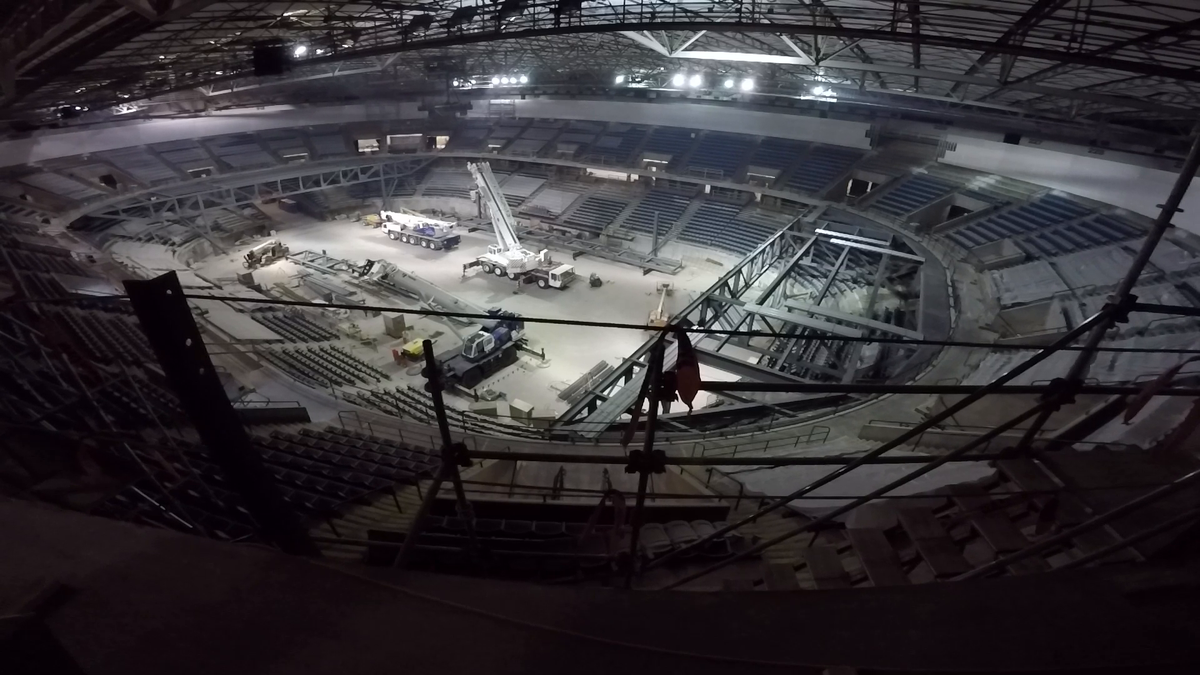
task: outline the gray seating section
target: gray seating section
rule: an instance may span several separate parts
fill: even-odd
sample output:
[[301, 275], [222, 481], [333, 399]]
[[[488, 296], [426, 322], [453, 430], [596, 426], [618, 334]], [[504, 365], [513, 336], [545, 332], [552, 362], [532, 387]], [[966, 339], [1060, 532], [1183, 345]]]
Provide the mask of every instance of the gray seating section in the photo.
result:
[[308, 319], [301, 314], [285, 311], [267, 309], [253, 311], [248, 314], [251, 318], [275, 332], [289, 342], [323, 342], [337, 339], [337, 334], [327, 328]]
[[86, 269], [68, 255], [61, 255], [35, 251], [12, 249], [7, 254], [13, 266], [20, 270], [50, 274], [55, 273], [77, 276], [92, 276], [91, 272]]
[[303, 139], [297, 131], [286, 129], [264, 131], [259, 134], [266, 146], [281, 157], [296, 155], [309, 155], [309, 150]]
[[565, 219], [564, 223], [584, 230], [599, 232], [609, 225], [628, 205], [628, 200], [612, 195], [589, 195], [583, 202], [578, 205], [569, 217]]
[[214, 163], [210, 156], [193, 140], [182, 140], [152, 145], [153, 150], [164, 160], [185, 171], [208, 168], [213, 168]]
[[269, 154], [265, 152], [252, 135], [246, 134], [234, 136], [224, 136], [209, 140], [207, 144], [212, 153], [235, 169], [246, 169], [273, 165], [275, 162]]
[[154, 155], [142, 148], [135, 147], [103, 152], [99, 156], [135, 179], [144, 183], [153, 185], [160, 183], [179, 180], [180, 177], [176, 171], [161, 161]]
[[792, 165], [798, 157], [803, 154], [807, 146], [804, 142], [782, 139], [764, 138], [751, 156], [747, 163], [751, 165], [783, 171]]
[[654, 229], [657, 213], [658, 232], [660, 237], [668, 233], [691, 203], [694, 198], [670, 192], [658, 190], [653, 190], [646, 194], [630, 214], [625, 219], [621, 227], [640, 233], [651, 234]]
[[956, 186], [949, 182], [930, 176], [914, 176], [887, 192], [874, 203], [872, 208], [894, 216], [901, 216], [917, 210], [952, 192]]
[[489, 128], [468, 127], [452, 133], [450, 140], [447, 144], [446, 149], [451, 150], [459, 150], [463, 151], [480, 150], [484, 147], [489, 132]]
[[659, 127], [652, 131], [643, 148], [643, 152], [649, 152], [670, 155], [672, 164], [676, 163], [687, 153], [699, 132], [691, 129], [668, 127]]
[[298, 380], [320, 389], [337, 385], [350, 386], [374, 385], [391, 379], [390, 375], [354, 356], [345, 350], [330, 344], [320, 344], [315, 346], [263, 348], [259, 352], [266, 360]]
[[1086, 216], [1089, 212], [1088, 208], [1057, 195], [1047, 195], [1033, 201], [957, 229], [949, 235], [950, 239], [964, 248], [972, 248], [1006, 238], [1038, 233], [1030, 242], [1026, 252], [1041, 256], [1059, 255], [1107, 243], [1107, 237], [1087, 234], [1078, 237], [1070, 233], [1060, 234], [1062, 230], [1047, 232], [1049, 228]]
[[72, 338], [76, 345], [93, 360], [101, 362], [152, 363], [157, 361], [155, 355], [133, 315], [124, 312], [68, 307], [53, 308], [50, 313]]
[[27, 175], [21, 178], [21, 182], [51, 193], [75, 200], [85, 200], [96, 197], [105, 196], [105, 192], [78, 181], [55, 173], [45, 172]]
[[532, 157], [537, 156], [546, 144], [547, 141], [522, 138], [519, 138], [511, 142], [504, 150], [506, 153], [519, 156]]
[[557, 216], [564, 212], [580, 197], [580, 193], [556, 187], [542, 190], [525, 205], [526, 210], [542, 210], [553, 216]]
[[[1121, 336], [1150, 333], [1160, 334], [1194, 329], [1197, 324], [1196, 318], [1154, 314], [1143, 312], [1130, 312], [1126, 322], [1114, 326], [1112, 331]], [[1133, 292], [1140, 302], [1188, 307], [1194, 305], [1185, 295], [1172, 284], [1165, 283], [1134, 286]], [[1067, 310], [1071, 325], [1079, 325], [1087, 318], [1099, 312], [1108, 302], [1109, 292], [1098, 291], [1087, 295], [1076, 302], [1069, 303]]]
[[1116, 285], [1122, 276], [1113, 270], [1125, 271], [1131, 267], [1134, 256], [1117, 245], [1110, 245], [1103, 247], [1086, 250], [1054, 258], [1050, 262], [1068, 287], [1074, 290], [1089, 288], [1105, 288]]
[[318, 158], [328, 158], [354, 154], [341, 131], [336, 129], [325, 131], [314, 131], [310, 133], [310, 140]]
[[740, 172], [743, 162], [753, 145], [753, 138], [746, 136], [711, 132], [704, 135], [688, 161], [688, 171], [702, 170], [706, 175], [711, 175], [730, 180], [734, 179]]
[[737, 221], [737, 216], [742, 210], [741, 206], [705, 200], [697, 209], [685, 225], [679, 236], [679, 240], [687, 243], [718, 248], [737, 253], [745, 253], [752, 249], [766, 237], [760, 236], [765, 228], [757, 224]]
[[865, 153], [860, 150], [830, 146], [818, 146], [813, 147], [800, 161], [787, 181], [787, 187], [812, 193], [822, 192], [835, 180], [845, 174]]
[[643, 128], [620, 124], [613, 124], [605, 133], [598, 138], [588, 152], [588, 156], [602, 163], [624, 164], [633, 161], [631, 155], [646, 136], [647, 130]]
[[1057, 293], [1065, 292], [1069, 289], [1047, 261], [1036, 261], [1029, 263], [1004, 269], [990, 271], [989, 275], [1001, 306], [1017, 305], [1047, 298]]
[[[1192, 268], [1200, 262], [1200, 258], [1191, 252], [1176, 245], [1169, 240], [1164, 239], [1159, 242], [1151, 256], [1150, 263], [1155, 267], [1164, 272], [1181, 272]], [[1145, 239], [1126, 242], [1126, 246], [1139, 251]]]
[[536, 191], [545, 183], [545, 178], [514, 174], [501, 184], [501, 191], [510, 207], [514, 207], [518, 205]]
[[474, 180], [468, 171], [462, 170], [435, 169], [430, 172], [422, 192], [422, 196], [439, 196], [444, 197], [469, 198], [471, 189], [475, 186]]

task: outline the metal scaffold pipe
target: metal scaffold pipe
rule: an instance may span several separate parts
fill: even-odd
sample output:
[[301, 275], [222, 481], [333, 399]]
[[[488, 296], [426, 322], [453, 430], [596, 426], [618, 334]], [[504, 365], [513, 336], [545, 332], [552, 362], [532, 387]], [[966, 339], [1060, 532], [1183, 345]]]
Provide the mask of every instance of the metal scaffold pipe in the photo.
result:
[[[766, 514], [781, 508], [794, 499], [833, 481], [919, 436], [964, 409], [1051, 356], [1058, 346], [1068, 344], [1087, 332], [1102, 319], [1106, 310], [1102, 310], [1049, 346], [990, 383], [977, 389], [966, 397], [878, 448], [822, 478], [798, 489], [786, 497], [779, 499], [738, 521], [725, 526], [689, 545], [674, 551], [648, 565], [645, 569], [651, 569], [673, 559], [684, 552], [692, 550], [747, 524], [751, 523]], [[725, 562], [705, 572], [724, 567]], [[973, 442], [967, 447], [975, 447]]]
[[[1193, 129], [1193, 140], [1190, 150], [1167, 198], [1160, 206], [1160, 211], [1145, 240], [1109, 302], [1114, 311], [1106, 313], [1102, 321], [1094, 327], [1077, 358], [1064, 378], [1066, 385], [1052, 400], [1058, 404], [1071, 401], [1089, 370], [1097, 349], [1109, 330], [1131, 310], [1136, 308], [1132, 292], [1158, 244], [1164, 236], [1172, 221], [1200, 166], [1200, 122]], [[1029, 427], [1017, 447], [1017, 452], [1025, 452], [1042, 428], [1059, 406], [1052, 405], [1046, 407]]]

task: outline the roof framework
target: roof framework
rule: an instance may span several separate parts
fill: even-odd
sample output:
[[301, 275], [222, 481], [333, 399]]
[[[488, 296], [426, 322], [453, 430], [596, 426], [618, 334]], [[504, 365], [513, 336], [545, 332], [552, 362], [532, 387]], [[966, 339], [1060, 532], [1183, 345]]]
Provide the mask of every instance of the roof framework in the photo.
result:
[[2, 107], [11, 116], [82, 102], [95, 108], [172, 93], [175, 99], [210, 97], [264, 83], [252, 76], [251, 53], [254, 42], [271, 38], [310, 47], [286, 78], [265, 83], [313, 95], [353, 95], [360, 91], [428, 92], [432, 70], [444, 82], [449, 73], [529, 72], [537, 83], [611, 84], [616, 72], [639, 72], [651, 86], [665, 84], [671, 73], [683, 69], [705, 70], [714, 76], [753, 75], [762, 83], [758, 93], [798, 94], [821, 82], [844, 101], [945, 105], [1092, 122], [1185, 130], [1194, 118], [1200, 87], [1200, 4], [1185, 0], [820, 0], [666, 2], [659, 0], [589, 2], [461, 1], [270, 2], [194, 0], [22, 0], [0, 11], [5, 41], [0, 48]]

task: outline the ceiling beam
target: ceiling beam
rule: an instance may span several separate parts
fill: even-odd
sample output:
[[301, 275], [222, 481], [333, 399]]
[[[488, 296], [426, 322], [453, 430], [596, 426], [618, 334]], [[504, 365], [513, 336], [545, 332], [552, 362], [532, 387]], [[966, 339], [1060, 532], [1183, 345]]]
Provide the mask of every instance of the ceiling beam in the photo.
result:
[[[964, 74], [969, 75], [975, 75], [1000, 54], [1009, 52], [1000, 51], [1001, 48], [1022, 43], [1027, 32], [1047, 17], [1063, 7], [1070, 0], [1038, 0], [997, 40], [992, 49], [986, 51], [976, 59]], [[964, 85], [960, 83], [950, 89], [950, 95], [958, 94]]]

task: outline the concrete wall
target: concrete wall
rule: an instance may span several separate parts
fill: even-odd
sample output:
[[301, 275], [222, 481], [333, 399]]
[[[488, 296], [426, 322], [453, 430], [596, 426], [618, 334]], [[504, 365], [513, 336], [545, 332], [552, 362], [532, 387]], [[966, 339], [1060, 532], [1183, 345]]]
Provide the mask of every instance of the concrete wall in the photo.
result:
[[[1173, 161], [1159, 161], [1125, 153], [1110, 151], [1102, 155], [1092, 155], [1062, 144], [1016, 145], [971, 137], [951, 135], [946, 139], [956, 144], [955, 150], [948, 150], [939, 162], [1015, 178], [1116, 206], [1150, 217], [1158, 216], [1157, 205], [1166, 200], [1177, 175]], [[1185, 211], [1174, 219], [1175, 225], [1194, 232], [1200, 232], [1200, 190], [1194, 185], [1181, 206]]]

